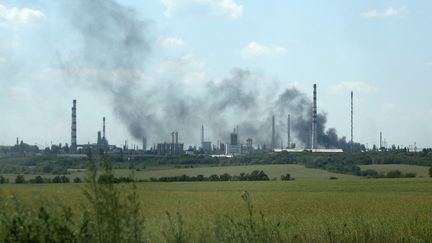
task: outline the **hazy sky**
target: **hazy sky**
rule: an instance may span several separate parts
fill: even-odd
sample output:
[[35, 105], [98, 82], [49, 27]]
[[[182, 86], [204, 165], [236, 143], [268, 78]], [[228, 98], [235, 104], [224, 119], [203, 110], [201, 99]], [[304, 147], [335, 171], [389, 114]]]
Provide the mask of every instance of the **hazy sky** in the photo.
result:
[[[171, 80], [168, 85], [178, 85], [191, 93], [199, 93], [204, 83], [210, 80], [219, 80], [229, 75], [233, 68], [247, 69], [260, 75], [264, 88], [268, 80], [276, 81], [280, 90], [294, 86], [311, 96], [313, 83], [318, 85], [318, 109], [328, 114], [328, 127], [335, 127], [340, 135], [350, 136], [350, 106], [349, 93], [352, 89], [355, 94], [355, 140], [370, 145], [379, 143], [379, 132], [382, 131], [388, 144], [405, 145], [417, 143], [418, 147], [432, 147], [432, 27], [432, 0], [398, 1], [365, 0], [361, 1], [291, 1], [281, 0], [257, 1], [235, 0], [126, 0], [119, 3], [134, 10], [137, 17], [148, 23], [149, 39], [151, 50], [142, 69], [143, 76], [159, 82], [141, 85], [163, 85], [161, 80]], [[28, 143], [45, 146], [51, 143], [70, 143], [70, 112], [73, 98], [78, 100], [78, 143], [95, 142], [97, 131], [101, 129], [102, 117], [107, 116], [107, 137], [111, 143], [119, 145], [126, 140], [138, 144], [112, 110], [112, 100], [99, 90], [63, 77], [60, 70], [65, 59], [73, 58], [82, 38], [71, 23], [71, 19], [80, 16], [70, 14], [68, 7], [73, 4], [69, 1], [14, 0], [10, 1], [0, 1], [0, 145], [13, 144], [17, 136]], [[199, 126], [195, 137], [199, 137]]]

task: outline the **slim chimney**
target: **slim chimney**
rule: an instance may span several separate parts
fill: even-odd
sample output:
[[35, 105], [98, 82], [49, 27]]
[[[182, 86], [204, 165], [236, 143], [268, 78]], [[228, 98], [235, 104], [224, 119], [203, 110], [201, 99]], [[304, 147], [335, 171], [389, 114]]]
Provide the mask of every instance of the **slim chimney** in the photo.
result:
[[175, 134], [174, 130], [171, 134], [172, 138], [172, 144], [174, 144], [175, 140], [174, 136], [175, 138]]
[[178, 133], [176, 130], [175, 134], [175, 138], [174, 153], [177, 154], [178, 154], [180, 150], [179, 151], [178, 140]]
[[383, 146], [382, 141], [382, 132], [380, 132], [380, 145], [379, 150], [381, 150]]
[[76, 100], [73, 100], [72, 112], [72, 116], [71, 133], [71, 151], [72, 153], [76, 153], [77, 149], [77, 130], [76, 113]]
[[239, 134], [239, 127], [237, 124], [236, 129], [237, 137], [238, 141], [240, 141]]
[[287, 127], [287, 137], [288, 135], [287, 142], [287, 148], [291, 148], [291, 144], [290, 129], [290, 125], [291, 127], [290, 120], [290, 114], [288, 114]]
[[272, 119], [272, 140], [271, 149], [275, 149], [276, 145], [275, 129], [275, 117], [273, 114]]
[[204, 125], [202, 125], [201, 138], [201, 143], [203, 146], [204, 140]]
[[351, 91], [351, 143], [350, 150], [351, 148], [351, 153], [353, 153], [353, 91]]
[[147, 139], [145, 135], [143, 138], [143, 151], [145, 152], [147, 149]]
[[317, 90], [316, 92], [317, 87], [315, 83], [313, 86], [313, 98], [312, 117], [312, 126], [311, 145], [311, 149], [316, 149], [317, 147]]
[[105, 141], [106, 136], [105, 123], [105, 117], [103, 117], [103, 133], [102, 137]]

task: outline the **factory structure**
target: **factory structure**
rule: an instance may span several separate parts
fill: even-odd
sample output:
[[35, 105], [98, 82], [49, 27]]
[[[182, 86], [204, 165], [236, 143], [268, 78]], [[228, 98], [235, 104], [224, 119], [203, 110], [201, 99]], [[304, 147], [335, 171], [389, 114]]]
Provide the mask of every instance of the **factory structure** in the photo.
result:
[[[74, 154], [82, 152], [84, 150], [101, 151], [105, 153], [113, 155], [121, 153], [131, 153], [135, 154], [164, 156], [171, 155], [173, 156], [187, 154], [206, 154], [214, 156], [224, 156], [228, 157], [243, 154], [247, 154], [263, 152], [317, 152], [322, 153], [326, 152], [333, 153], [339, 153], [344, 151], [341, 149], [327, 149], [319, 147], [317, 130], [318, 124], [317, 85], [313, 84], [313, 98], [311, 114], [310, 135], [310, 144], [306, 147], [297, 147], [293, 141], [291, 135], [291, 117], [290, 113], [286, 118], [287, 126], [287, 137], [286, 146], [283, 146], [283, 142], [277, 140], [277, 136], [275, 120], [275, 115], [271, 115], [271, 139], [269, 144], [254, 145], [253, 140], [251, 137], [244, 138], [244, 142], [241, 142], [239, 134], [239, 126], [234, 127], [232, 131], [229, 135], [229, 140], [225, 143], [219, 141], [215, 144], [205, 139], [205, 130], [204, 123], [201, 127], [201, 141], [200, 146], [185, 148], [184, 143], [179, 142], [179, 135], [178, 131], [171, 132], [171, 141], [159, 142], [148, 148], [146, 135], [142, 139], [142, 147], [135, 145], [130, 148], [126, 140], [122, 148], [109, 144], [106, 131], [106, 118], [102, 117], [102, 130], [97, 131], [97, 138], [94, 143], [80, 144], [77, 143], [77, 101], [73, 99], [72, 108], [71, 133], [71, 140], [70, 153]], [[351, 152], [353, 144], [353, 94], [351, 91]]]

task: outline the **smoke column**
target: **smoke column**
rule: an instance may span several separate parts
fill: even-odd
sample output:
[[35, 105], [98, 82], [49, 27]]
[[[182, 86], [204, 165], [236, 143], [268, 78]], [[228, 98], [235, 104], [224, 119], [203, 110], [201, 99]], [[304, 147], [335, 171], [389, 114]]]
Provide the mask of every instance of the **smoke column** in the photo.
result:
[[[81, 37], [80, 50], [80, 58], [69, 60], [62, 60], [60, 65], [65, 78], [78, 82], [85, 83], [87, 88], [92, 88], [110, 98], [115, 115], [119, 118], [134, 138], [141, 142], [144, 137], [150, 144], [169, 139], [169, 131], [179, 131], [186, 144], [196, 144], [200, 141], [199, 126], [205, 122], [209, 139], [229, 142], [230, 128], [238, 124], [244, 138], [253, 138], [257, 144], [274, 144], [281, 140], [287, 126], [286, 116], [291, 113], [291, 125], [292, 135], [300, 145], [306, 146], [310, 138], [310, 131], [312, 103], [309, 97], [295, 88], [288, 88], [280, 92], [280, 87], [271, 91], [267, 88], [272, 82], [258, 75], [254, 71], [235, 68], [223, 79], [206, 82], [202, 95], [194, 95], [177, 80], [168, 81], [164, 80], [149, 81], [146, 77], [145, 65], [154, 50], [149, 29], [150, 22], [143, 19], [138, 13], [111, 0], [81, 0], [70, 3], [68, 10], [72, 12], [71, 23]], [[341, 146], [335, 129], [324, 130], [327, 119], [325, 113], [318, 113], [316, 119], [317, 146], [332, 148]], [[279, 132], [272, 136], [271, 125], [273, 113], [276, 117], [275, 124]]]

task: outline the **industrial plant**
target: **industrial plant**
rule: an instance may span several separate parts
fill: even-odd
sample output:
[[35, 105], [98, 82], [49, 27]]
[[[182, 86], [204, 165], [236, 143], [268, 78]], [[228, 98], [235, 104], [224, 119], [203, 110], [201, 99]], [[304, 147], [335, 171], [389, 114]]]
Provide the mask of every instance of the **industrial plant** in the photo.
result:
[[[201, 124], [201, 129], [197, 129], [197, 133], [200, 133], [200, 141], [199, 145], [192, 145], [186, 146], [184, 142], [180, 141], [180, 137], [186, 138], [188, 136], [194, 137], [193, 134], [180, 134], [179, 131], [165, 131], [167, 140], [161, 141], [157, 141], [153, 138], [149, 138], [153, 143], [149, 147], [147, 134], [142, 137], [142, 145], [129, 145], [127, 139], [122, 147], [110, 144], [107, 136], [106, 117], [102, 117], [101, 129], [95, 132], [95, 138], [94, 142], [78, 143], [78, 132], [77, 119], [78, 109], [77, 100], [72, 100], [71, 117], [71, 130], [70, 145], [66, 144], [51, 145], [51, 150], [66, 156], [78, 156], [83, 155], [89, 150], [95, 152], [102, 152], [113, 157], [134, 156], [170, 156], [193, 155], [208, 155], [214, 157], [228, 157], [237, 156], [243, 154], [250, 154], [268, 152], [277, 152], [300, 153], [304, 152], [317, 153], [336, 153], [360, 151], [366, 151], [365, 146], [354, 142], [354, 95], [352, 90], [350, 94], [351, 101], [350, 106], [350, 139], [347, 143], [344, 136], [341, 140], [343, 142], [339, 147], [333, 145], [329, 146], [321, 141], [326, 134], [323, 135], [323, 124], [320, 124], [320, 120], [318, 112], [317, 91], [317, 85], [313, 84], [313, 93], [309, 118], [304, 121], [303, 127], [309, 127], [309, 137], [300, 141], [295, 141], [296, 135], [293, 140], [292, 134], [296, 132], [292, 125], [293, 114], [288, 113], [286, 117], [279, 120], [286, 124], [285, 128], [276, 125], [277, 116], [273, 114], [269, 120], [268, 126], [263, 126], [268, 128], [267, 139], [268, 143], [256, 143], [258, 139], [245, 132], [242, 137], [240, 132], [241, 126], [237, 125], [231, 131], [226, 134], [225, 139], [220, 138], [213, 142], [205, 136], [205, 124]], [[38, 147], [25, 144], [17, 138], [16, 145], [9, 148], [9, 151], [22, 150], [27, 150], [32, 152], [39, 151]], [[378, 148], [374, 145], [374, 150], [385, 150], [386, 143], [383, 139], [382, 133], [380, 133], [379, 144]], [[278, 129], [281, 131], [286, 131], [286, 136], [282, 136]], [[414, 149], [408, 148], [411, 150], [418, 151], [416, 145]], [[281, 139], [286, 138], [286, 142]], [[305, 140], [310, 142], [305, 144]]]
[[[291, 134], [291, 114], [287, 115], [287, 137], [286, 146], [283, 146], [283, 141], [279, 142], [277, 138], [276, 123], [276, 116], [272, 114], [271, 123], [270, 144], [254, 144], [254, 139], [250, 137], [240, 137], [239, 126], [234, 127], [229, 135], [229, 141], [224, 141], [218, 140], [215, 144], [205, 138], [205, 124], [201, 126], [200, 146], [190, 146], [186, 149], [185, 144], [179, 141], [179, 131], [166, 132], [171, 135], [170, 140], [157, 142], [149, 148], [147, 148], [147, 136], [142, 137], [142, 147], [135, 145], [130, 149], [127, 140], [122, 148], [109, 144], [106, 134], [106, 118], [102, 117], [102, 131], [97, 131], [97, 137], [95, 143], [77, 144], [77, 101], [73, 99], [72, 108], [71, 133], [71, 139], [70, 154], [82, 153], [86, 150], [99, 151], [112, 155], [127, 153], [138, 156], [155, 155], [164, 156], [168, 155], [173, 156], [186, 154], [190, 155], [197, 154], [205, 154], [215, 156], [234, 156], [242, 154], [247, 154], [265, 152], [319, 152], [340, 153], [344, 151], [340, 148], [328, 148], [320, 147], [318, 140], [318, 117], [317, 94], [317, 85], [313, 84], [313, 98], [311, 114], [310, 135], [310, 142], [309, 146], [303, 147], [298, 146], [292, 139]], [[351, 139], [350, 143], [353, 144], [353, 94], [351, 91]]]

